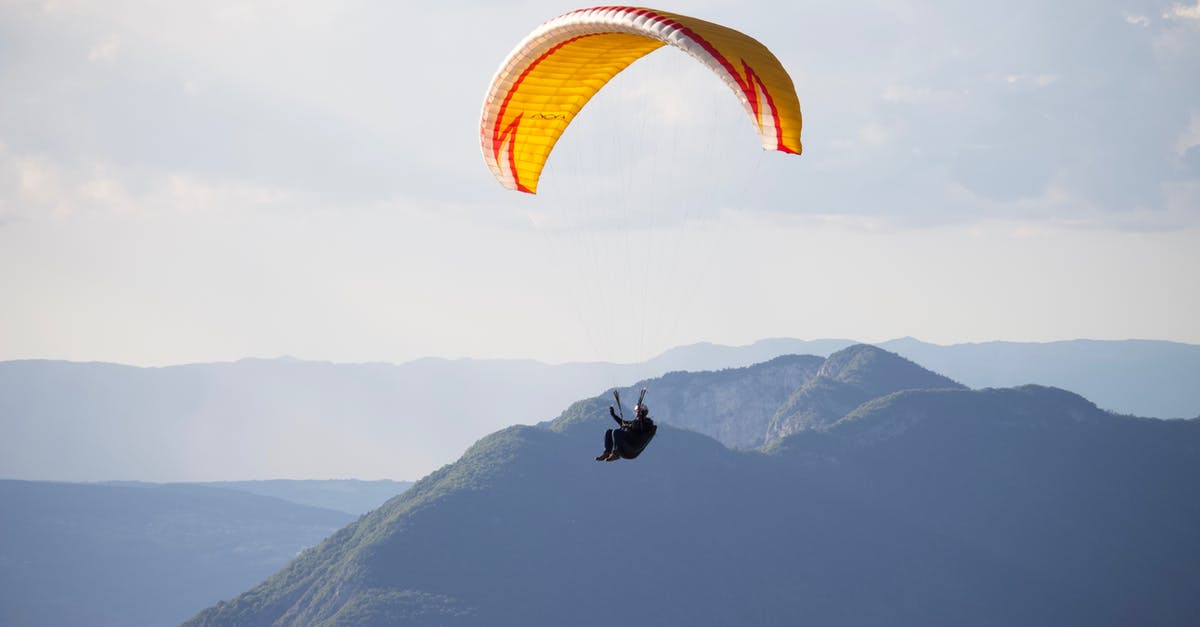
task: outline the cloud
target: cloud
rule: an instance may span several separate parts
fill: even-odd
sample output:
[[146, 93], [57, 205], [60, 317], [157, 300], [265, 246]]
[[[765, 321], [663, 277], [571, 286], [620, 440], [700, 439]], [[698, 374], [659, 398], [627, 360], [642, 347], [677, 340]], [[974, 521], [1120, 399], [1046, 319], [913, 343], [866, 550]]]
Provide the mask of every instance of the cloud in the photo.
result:
[[1039, 88], [1048, 86], [1058, 81], [1058, 76], [1047, 74], [1033, 74], [1035, 75], [1015, 73], [1004, 76], [1004, 82], [1010, 85], [1031, 85]]
[[1188, 126], [1181, 132], [1175, 145], [1177, 155], [1182, 156], [1194, 147], [1200, 146], [1200, 111], [1194, 111], [1190, 114]]
[[[1186, 292], [1200, 223], [1200, 54], [1190, 0], [1161, 20], [1162, 9], [1125, 14], [1122, 3], [1079, 4], [1018, 0], [1004, 11], [985, 11], [947, 0], [831, 4], [821, 12], [801, 3], [710, 2], [686, 12], [743, 29], [772, 48], [793, 75], [805, 115], [804, 155], [763, 152], [743, 111], [724, 83], [672, 50], [650, 54], [590, 103], [556, 148], [536, 197], [501, 190], [479, 157], [478, 115], [484, 89], [503, 57], [533, 27], [566, 8], [548, 0], [430, 4], [421, 12], [402, 3], [215, 0], [201, 3], [109, 2], [0, 3], [0, 292], [20, 295], [19, 326], [5, 320], [23, 346], [8, 352], [167, 363], [198, 358], [289, 353], [345, 359], [405, 359], [426, 354], [588, 356], [577, 328], [546, 331], [594, 304], [595, 285], [622, 291], [674, 241], [683, 247], [679, 273], [663, 271], [654, 286], [761, 284], [761, 306], [731, 313], [721, 297], [691, 309], [715, 316], [672, 341], [720, 340], [722, 333], [763, 334], [796, 332], [796, 313], [817, 311], [802, 301], [777, 303], [780, 276], [821, 268], [805, 276], [840, 306], [821, 310], [836, 322], [872, 303], [844, 301], [900, 287], [915, 302], [954, 296], [939, 310], [954, 311], [955, 293], [930, 268], [952, 267], [962, 281], [992, 290], [993, 279], [1025, 284], [1036, 268], [1060, 269], [1072, 259], [1115, 307], [1080, 307], [1063, 313], [1033, 294], [1027, 300], [1040, 322], [1054, 320], [1068, 334], [1089, 311], [1120, 310], [1120, 301], [1168, 304], [1139, 310], [1148, 322], [1129, 333], [1158, 329], [1156, 311], [1180, 315], [1179, 329], [1195, 335], [1176, 294]], [[1139, 299], [1137, 281], [1113, 281], [1092, 266], [1142, 268], [1150, 255], [1164, 260], [1143, 274], [1165, 277], [1172, 287]], [[1041, 250], [1024, 246], [1025, 238], [994, 242], [988, 259], [968, 261], [976, 242], [1016, 228], [1024, 238], [1043, 237]], [[499, 308], [517, 285], [537, 285], [534, 307]], [[780, 327], [764, 326], [744, 313], [778, 312]], [[608, 281], [579, 280], [596, 265], [617, 276]], [[907, 292], [907, 278], [930, 278], [928, 291]], [[952, 326], [970, 318], [913, 320], [912, 324]], [[558, 261], [546, 262], [546, 239], [558, 241]], [[1173, 246], [1129, 247], [1129, 241], [1171, 241]], [[996, 326], [977, 326], [975, 338], [996, 337]]]
[[0, 226], [19, 220], [25, 220], [42, 213], [51, 214], [61, 217], [73, 210], [76, 198], [65, 189], [64, 174], [55, 163], [44, 155], [15, 155], [4, 143], [0, 142], [0, 210]]
[[251, 214], [313, 206], [310, 199], [303, 199], [286, 190], [259, 185], [255, 183], [226, 180], [207, 180], [190, 173], [130, 168], [99, 161], [65, 163], [45, 154], [17, 155], [0, 142], [0, 172], [10, 172], [15, 175], [0, 178], [0, 224], [13, 221], [68, 220], [78, 216], [102, 214], [118, 216], [240, 212]]
[[[664, 51], [639, 62], [594, 100], [564, 136], [549, 163], [558, 179], [542, 181], [547, 194], [553, 183], [640, 207], [676, 201], [707, 212], [739, 202], [762, 211], [962, 221], [1006, 211], [1005, 204], [1041, 199], [1052, 184], [1106, 216], [1164, 205], [1163, 186], [1193, 142], [1179, 133], [1197, 98], [1187, 24], [1200, 5], [1174, 5], [1174, 23], [1143, 34], [1151, 19], [1114, 10], [1081, 17], [1054, 3], [1027, 2], [1010, 17], [947, 9], [937, 2], [917, 2], [898, 7], [854, 8], [813, 16], [790, 6], [738, 17], [740, 26], [762, 38], [793, 72], [805, 114], [805, 155], [780, 161], [761, 155], [735, 98], [687, 56]], [[478, 155], [477, 119], [481, 92], [506, 51], [531, 27], [560, 10], [551, 3], [529, 2], [505, 11], [484, 3], [457, 3], [419, 14], [369, 3], [217, 2], [167, 7], [152, 2], [58, 3], [50, 12], [22, 6], [0, 9], [0, 36], [12, 51], [0, 81], [0, 92], [21, 96], [0, 99], [0, 135], [26, 163], [23, 176], [75, 190], [33, 205], [82, 203], [104, 207], [123, 188], [136, 205], [150, 187], [167, 190], [172, 176], [215, 190], [248, 190], [237, 202], [255, 204], [253, 189], [286, 196], [303, 206], [369, 206], [400, 197], [430, 206], [484, 207], [518, 201], [500, 200]], [[444, 50], [451, 22], [472, 33], [455, 37], [453, 54], [429, 54]], [[964, 211], [960, 197], [945, 190], [962, 188], [985, 200]], [[747, 189], [740, 200], [710, 192], [722, 184]], [[804, 22], [811, 36], [791, 38], [781, 25]], [[193, 208], [209, 202], [182, 192], [179, 201]], [[641, 146], [641, 151], [617, 153], [612, 146]], [[736, 6], [717, 4], [711, 20]], [[1046, 204], [1047, 220], [1063, 208]]]
[[959, 90], [941, 88], [937, 89], [927, 86], [917, 86], [894, 83], [890, 83], [884, 89], [881, 97], [884, 102], [931, 106], [943, 106], [961, 101], [964, 94]]
[[1178, 4], [1173, 5], [1169, 11], [1163, 14], [1164, 19], [1184, 20], [1200, 22], [1200, 0], [1193, 6]]
[[878, 146], [886, 144], [892, 140], [894, 133], [884, 125], [876, 123], [871, 123], [859, 129], [855, 136], [858, 145], [865, 146]]
[[120, 40], [115, 37], [111, 37], [92, 47], [88, 54], [88, 60], [91, 62], [110, 62], [115, 59], [120, 45]]

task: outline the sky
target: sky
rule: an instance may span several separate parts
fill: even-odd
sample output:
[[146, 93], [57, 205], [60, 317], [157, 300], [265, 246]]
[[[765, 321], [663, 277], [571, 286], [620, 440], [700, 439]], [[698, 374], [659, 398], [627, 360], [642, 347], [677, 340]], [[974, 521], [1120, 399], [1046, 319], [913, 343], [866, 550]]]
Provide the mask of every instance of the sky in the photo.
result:
[[538, 23], [581, 6], [550, 1], [405, 3], [335, 1], [0, 1], [0, 360], [35, 358], [106, 361], [149, 366], [281, 355], [341, 362], [401, 362], [425, 356], [634, 362], [689, 342], [745, 344], [767, 337], [885, 339], [910, 335], [936, 343], [1144, 338], [1200, 343], [1200, 57], [1200, 2], [1057, 1], [674, 2], [655, 7], [728, 25], [764, 42], [791, 72], [805, 117], [803, 156], [763, 152], [735, 98], [719, 80], [677, 50], [659, 50], [617, 77], [580, 113], [551, 156], [536, 197], [503, 190], [479, 154], [478, 123], [483, 94], [506, 54]]

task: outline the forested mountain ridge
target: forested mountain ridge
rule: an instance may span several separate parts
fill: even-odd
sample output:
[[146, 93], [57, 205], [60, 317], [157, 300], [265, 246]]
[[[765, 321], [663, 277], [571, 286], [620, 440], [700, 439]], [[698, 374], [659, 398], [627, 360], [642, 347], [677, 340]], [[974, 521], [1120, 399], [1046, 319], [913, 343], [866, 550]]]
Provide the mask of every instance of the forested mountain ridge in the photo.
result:
[[[342, 530], [254, 589], [197, 615], [192, 625], [607, 625], [616, 620], [641, 624], [762, 625], [801, 621], [825, 625], [1189, 625], [1200, 612], [1200, 486], [1200, 420], [1149, 420], [1106, 413], [1078, 395], [1040, 385], [1008, 389], [935, 389], [898, 391], [868, 401], [837, 420], [796, 432], [755, 451], [735, 451], [708, 437], [660, 422], [660, 433], [640, 459], [611, 463], [592, 462], [608, 425], [606, 394], [575, 403], [553, 422], [539, 427], [510, 427], [480, 440], [457, 461], [424, 478], [410, 490]], [[648, 382], [659, 411], [670, 410], [671, 385], [666, 377]], [[725, 374], [752, 378], [754, 368]]]
[[772, 417], [763, 441], [770, 442], [799, 431], [827, 426], [845, 415], [866, 401], [898, 391], [912, 389], [965, 389], [961, 385], [941, 375], [929, 371], [893, 353], [869, 345], [855, 345], [832, 354], [821, 366], [815, 376], [794, 392]]
[[[842, 349], [826, 358], [796, 355], [784, 356], [753, 366], [698, 373], [676, 372], [654, 379], [648, 402], [657, 421], [708, 435], [731, 448], [746, 449], [758, 447], [800, 430], [827, 426], [868, 400], [900, 390], [949, 388], [964, 389], [960, 384], [923, 368], [893, 353], [868, 345], [859, 344]], [[626, 399], [635, 398], [641, 383], [623, 390]]]
[[[669, 373], [654, 380], [653, 391], [647, 399], [657, 421], [681, 427], [707, 435], [732, 448], [746, 449], [759, 447], [766, 442], [768, 428], [771, 418], [787, 398], [816, 375], [826, 360], [819, 357], [806, 355], [790, 355], [778, 357], [760, 364], [711, 372], [686, 373], [680, 372]], [[626, 399], [632, 402], [638, 390], [636, 385], [625, 390]]]

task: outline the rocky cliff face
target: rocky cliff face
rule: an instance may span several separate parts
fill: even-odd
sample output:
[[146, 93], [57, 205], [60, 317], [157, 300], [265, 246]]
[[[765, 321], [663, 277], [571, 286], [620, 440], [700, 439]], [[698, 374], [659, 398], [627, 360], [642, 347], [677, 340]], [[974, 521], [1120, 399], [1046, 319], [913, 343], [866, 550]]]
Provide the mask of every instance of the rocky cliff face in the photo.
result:
[[769, 422], [763, 437], [764, 444], [803, 430], [828, 427], [867, 401], [896, 392], [913, 389], [967, 389], [953, 380], [925, 369], [893, 353], [868, 345], [856, 345], [837, 352], [826, 359], [814, 376], [797, 389], [777, 410]]
[[[927, 370], [893, 353], [868, 345], [855, 345], [837, 352], [825, 359], [815, 356], [789, 355], [744, 368], [732, 368], [714, 372], [670, 373], [651, 382], [646, 400], [656, 421], [704, 434], [733, 449], [754, 449], [771, 443], [798, 431], [828, 427], [866, 402], [899, 391], [913, 389], [967, 389], [952, 380]], [[625, 398], [632, 398], [640, 384], [625, 391]]]
[[769, 423], [779, 407], [799, 388], [814, 377], [825, 360], [819, 357], [791, 355], [781, 357], [750, 367], [698, 373], [670, 373], [655, 382], [646, 399], [653, 417], [659, 422], [684, 428], [709, 436], [734, 449], [750, 449], [765, 445]]

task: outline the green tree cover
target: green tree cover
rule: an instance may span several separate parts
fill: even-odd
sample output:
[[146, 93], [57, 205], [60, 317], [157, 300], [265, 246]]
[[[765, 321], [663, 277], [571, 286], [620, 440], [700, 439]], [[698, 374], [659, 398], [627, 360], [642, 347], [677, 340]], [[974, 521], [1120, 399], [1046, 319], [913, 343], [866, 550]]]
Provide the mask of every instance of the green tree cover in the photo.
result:
[[871, 346], [859, 345], [842, 350], [830, 356], [811, 379], [797, 389], [775, 413], [763, 438], [763, 442], [770, 442], [799, 431], [824, 427], [839, 419], [866, 401], [898, 391], [913, 389], [966, 389], [950, 379], [924, 369], [912, 362], [892, 353]]

